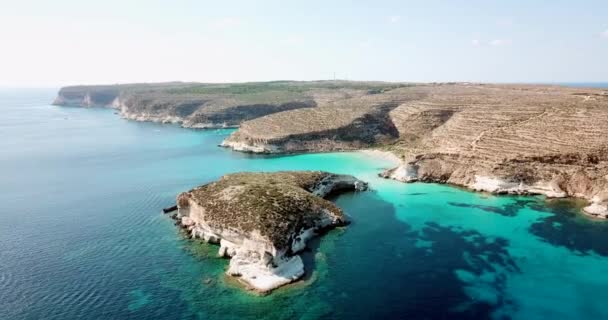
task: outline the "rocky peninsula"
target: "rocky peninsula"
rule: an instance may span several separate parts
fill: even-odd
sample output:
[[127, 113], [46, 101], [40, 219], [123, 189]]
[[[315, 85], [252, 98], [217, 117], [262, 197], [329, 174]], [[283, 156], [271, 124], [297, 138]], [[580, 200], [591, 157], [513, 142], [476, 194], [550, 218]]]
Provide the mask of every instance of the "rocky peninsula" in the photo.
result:
[[147, 85], [68, 87], [61, 90], [55, 103], [63, 105], [118, 107], [123, 117], [144, 121], [174, 122], [186, 127], [239, 127], [236, 131], [223, 142], [223, 146], [239, 151], [258, 153], [285, 153], [354, 150], [373, 148], [391, 152], [402, 160], [401, 165], [384, 173], [384, 177], [406, 182], [414, 181], [448, 183], [486, 192], [517, 194], [541, 194], [551, 197], [575, 197], [589, 200], [584, 212], [594, 217], [608, 219], [608, 90], [545, 85], [519, 85], [464, 83], [429, 83], [425, 84], [339, 81], [315, 81], [309, 82], [277, 81], [261, 83], [217, 84], [175, 83]]
[[184, 127], [195, 128], [215, 128], [238, 127], [242, 122], [282, 111], [317, 107], [315, 95], [344, 96], [351, 88], [361, 86], [354, 84], [336, 87], [336, 85], [325, 81], [303, 83], [287, 81], [277, 81], [265, 83], [219, 84], [185, 83], [179, 82], [148, 84], [100, 85], [94, 86], [74, 86], [61, 88], [53, 104], [64, 106], [87, 107], [105, 107], [117, 109], [122, 117], [132, 120], [179, 124]]
[[236, 277], [248, 287], [260, 293], [267, 293], [279, 287], [297, 280], [304, 275], [304, 264], [298, 253], [306, 248], [306, 242], [323, 230], [348, 224], [348, 218], [335, 204], [323, 198], [333, 194], [350, 191], [362, 191], [367, 188], [367, 184], [351, 176], [315, 171], [295, 171], [291, 172], [259, 173], [237, 173], [224, 176], [217, 181], [209, 183], [180, 194], [177, 198], [177, 213], [174, 217], [178, 222], [193, 238], [220, 245], [219, 255], [231, 258], [227, 274]]

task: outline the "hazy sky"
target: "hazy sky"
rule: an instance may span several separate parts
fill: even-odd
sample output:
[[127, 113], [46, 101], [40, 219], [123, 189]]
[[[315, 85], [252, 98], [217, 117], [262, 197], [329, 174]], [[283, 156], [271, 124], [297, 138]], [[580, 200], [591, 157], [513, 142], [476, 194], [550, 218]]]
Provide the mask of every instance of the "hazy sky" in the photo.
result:
[[174, 80], [215, 82], [288, 79], [305, 80], [337, 78], [359, 80], [420, 81], [550, 82], [591, 81], [608, 81], [608, 0], [516, 0], [314, 1], [200, 1], [56, 0], [52, 1], [0, 0], [0, 86], [51, 86], [78, 84], [170, 81]]

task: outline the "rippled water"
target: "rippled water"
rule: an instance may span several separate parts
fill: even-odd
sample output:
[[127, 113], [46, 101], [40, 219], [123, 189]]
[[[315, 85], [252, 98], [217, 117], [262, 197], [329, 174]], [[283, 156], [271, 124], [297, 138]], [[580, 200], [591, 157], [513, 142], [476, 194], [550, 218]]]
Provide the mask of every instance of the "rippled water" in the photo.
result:
[[[586, 220], [578, 215], [576, 201], [551, 201], [530, 197], [495, 197], [441, 185], [405, 184], [379, 179], [375, 175], [389, 164], [358, 153], [316, 154], [281, 157], [252, 157], [216, 147], [230, 131], [193, 131], [174, 126], [124, 121], [110, 110], [49, 107], [55, 91], [45, 90], [0, 91], [0, 296], [0, 319], [191, 319], [258, 319], [483, 318], [506, 318], [523, 319], [608, 318], [608, 313], [603, 296], [608, 286], [608, 224]], [[372, 192], [342, 195], [335, 200], [355, 221], [348, 228], [330, 231], [304, 255], [311, 270], [305, 281], [263, 297], [250, 295], [222, 275], [228, 261], [216, 257], [217, 247], [185, 240], [168, 217], [160, 214], [160, 209], [172, 204], [177, 193], [237, 170], [319, 169], [353, 174], [371, 183]]]

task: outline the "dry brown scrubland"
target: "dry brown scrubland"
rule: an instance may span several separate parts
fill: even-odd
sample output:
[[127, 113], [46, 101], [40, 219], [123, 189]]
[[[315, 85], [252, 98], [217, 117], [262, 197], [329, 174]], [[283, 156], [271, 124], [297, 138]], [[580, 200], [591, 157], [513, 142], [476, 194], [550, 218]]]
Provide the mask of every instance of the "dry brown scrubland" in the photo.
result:
[[599, 217], [605, 217], [608, 183], [608, 94], [606, 90], [527, 85], [435, 84], [397, 88], [381, 94], [352, 96], [344, 99], [319, 101], [316, 108], [287, 111], [244, 122], [239, 130], [226, 140], [225, 145], [238, 150], [257, 152], [292, 152], [345, 150], [373, 147], [389, 150], [404, 160], [402, 166], [386, 172], [384, 176], [404, 181], [423, 181], [455, 184], [482, 191], [519, 194], [538, 193], [554, 197], [569, 196], [585, 198], [593, 202], [586, 212]]
[[316, 171], [285, 171], [269, 173], [235, 173], [224, 176], [218, 180], [180, 194], [177, 199], [178, 213], [173, 216], [191, 237], [214, 243], [220, 243], [219, 255], [231, 258], [227, 274], [235, 277], [252, 290], [265, 294], [279, 287], [297, 280], [304, 275], [304, 264], [298, 253], [305, 249], [308, 241], [328, 229], [348, 224], [347, 216], [333, 202], [323, 199], [329, 195], [350, 191], [364, 191], [368, 184], [351, 176], [339, 175]]
[[387, 171], [384, 176], [404, 181], [423, 181], [449, 183], [497, 193], [538, 193], [550, 196], [569, 196], [585, 198], [593, 203], [586, 211], [595, 216], [608, 217], [608, 90], [535, 85], [470, 84], [466, 83], [422, 84], [333, 81], [299, 82], [279, 81], [264, 83], [227, 84], [201, 84], [183, 83], [63, 88], [57, 100], [57, 104], [92, 106], [103, 105], [117, 107], [124, 117], [135, 120], [173, 122], [189, 127], [212, 127], [239, 126], [238, 130], [225, 140], [224, 146], [240, 151], [262, 153], [284, 153], [353, 150], [367, 148], [378, 148], [397, 154], [403, 161], [400, 167]]

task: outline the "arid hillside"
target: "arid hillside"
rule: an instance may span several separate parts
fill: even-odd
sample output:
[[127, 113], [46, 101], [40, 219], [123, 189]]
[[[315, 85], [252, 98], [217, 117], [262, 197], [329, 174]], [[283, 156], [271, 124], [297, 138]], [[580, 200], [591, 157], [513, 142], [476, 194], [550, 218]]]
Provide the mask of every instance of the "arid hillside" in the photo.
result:
[[518, 194], [539, 193], [554, 197], [569, 196], [581, 197], [592, 201], [586, 212], [596, 216], [606, 216], [608, 179], [608, 92], [600, 89], [567, 88], [556, 86], [457, 84], [426, 84], [392, 89], [380, 94], [326, 102], [313, 109], [289, 111], [266, 116], [243, 123], [240, 129], [224, 142], [225, 146], [244, 151], [269, 153], [340, 150], [374, 147], [391, 151], [403, 160], [403, 165], [385, 173], [386, 177], [404, 181], [425, 181], [457, 184], [481, 191]]
[[571, 196], [586, 198], [592, 202], [586, 212], [596, 216], [608, 217], [608, 90], [554, 86], [453, 83], [418, 84], [373, 82], [325, 81], [306, 82], [278, 81], [261, 83], [219, 84], [172, 83], [165, 84], [82, 87], [69, 87], [61, 90], [56, 103], [64, 105], [99, 106], [114, 106], [126, 118], [143, 121], [176, 122], [184, 126], [201, 128], [235, 126], [240, 127], [222, 144], [235, 150], [260, 153], [283, 153], [329, 151], [377, 148], [392, 152], [402, 159], [402, 165], [383, 174], [387, 177], [404, 181], [427, 181], [456, 184], [474, 189], [499, 193], [539, 193], [554, 197]]
[[[596, 89], [592, 90], [557, 87], [493, 85], [438, 84], [405, 86], [386, 91], [380, 94], [362, 94], [345, 97], [316, 98], [317, 107], [303, 110], [294, 110], [271, 115], [245, 122], [237, 133], [227, 141], [259, 148], [265, 147], [271, 152], [316, 151], [320, 149], [349, 149], [349, 144], [356, 148], [381, 142], [397, 153], [412, 154], [417, 150], [447, 153], [455, 151], [461, 154], [465, 152], [487, 157], [505, 156], [504, 151], [513, 156], [567, 151], [571, 152], [596, 150], [603, 142], [602, 132], [604, 128], [600, 125], [608, 115], [605, 108], [608, 103], [608, 93]], [[331, 140], [336, 146], [322, 146], [321, 139]], [[562, 134], [571, 135], [568, 139], [561, 139]]]
[[330, 195], [345, 192], [366, 190], [367, 184], [351, 176], [315, 171], [284, 171], [269, 173], [235, 173], [224, 176], [220, 179], [180, 194], [177, 199], [178, 212], [174, 217], [183, 228], [194, 238], [199, 238], [205, 241], [220, 244], [219, 255], [231, 258], [227, 273], [260, 293], [267, 293], [281, 286], [297, 280], [304, 275], [304, 263], [298, 253], [305, 249], [308, 241], [328, 229], [346, 225], [348, 221], [347, 216], [334, 204], [324, 198]]
[[298, 109], [313, 108], [326, 101], [343, 99], [381, 92], [406, 85], [378, 82], [320, 81], [307, 82], [285, 81], [261, 82], [225, 84], [182, 83], [136, 84], [64, 87], [60, 91], [54, 104], [66, 106], [91, 107], [109, 107], [118, 109], [123, 117], [139, 121], [149, 121], [181, 124], [185, 127], [200, 128], [237, 127], [244, 121], [279, 112]]

